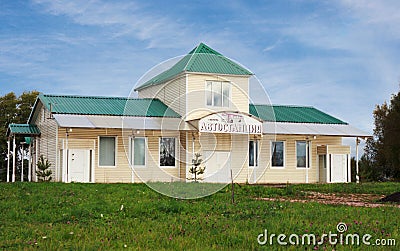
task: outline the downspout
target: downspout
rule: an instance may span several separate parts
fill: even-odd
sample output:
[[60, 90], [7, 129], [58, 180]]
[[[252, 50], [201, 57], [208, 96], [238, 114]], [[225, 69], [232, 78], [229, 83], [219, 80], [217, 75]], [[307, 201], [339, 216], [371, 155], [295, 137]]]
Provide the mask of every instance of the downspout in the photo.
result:
[[358, 146], [360, 142], [359, 138], [357, 136], [356, 139], [356, 183], [359, 183], [360, 182], [359, 171], [359, 162], [358, 157], [359, 155], [358, 150]]

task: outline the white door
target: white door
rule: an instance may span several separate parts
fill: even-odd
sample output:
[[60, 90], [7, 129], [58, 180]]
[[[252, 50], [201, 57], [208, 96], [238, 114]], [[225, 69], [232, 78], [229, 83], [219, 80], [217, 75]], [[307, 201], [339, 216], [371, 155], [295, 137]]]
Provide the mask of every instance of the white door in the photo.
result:
[[347, 180], [347, 155], [345, 154], [332, 154], [331, 157], [332, 158], [331, 163], [331, 182], [346, 182]]
[[227, 183], [231, 181], [230, 168], [230, 163], [231, 159], [230, 156], [230, 152], [218, 151], [204, 151], [204, 164], [206, 168], [204, 175], [204, 182], [217, 183]]
[[90, 167], [91, 163], [90, 158], [90, 150], [80, 149], [69, 149], [68, 164], [68, 182], [89, 182], [90, 180], [90, 172], [91, 168]]

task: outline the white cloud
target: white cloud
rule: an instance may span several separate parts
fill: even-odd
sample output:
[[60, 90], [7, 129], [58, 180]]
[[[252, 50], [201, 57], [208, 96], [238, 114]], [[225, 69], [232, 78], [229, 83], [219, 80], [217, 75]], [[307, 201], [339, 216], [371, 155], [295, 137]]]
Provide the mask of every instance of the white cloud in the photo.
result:
[[263, 49], [263, 52], [267, 52], [272, 50], [274, 49], [282, 43], [282, 39], [279, 39], [271, 45], [268, 46]]
[[138, 3], [130, 1], [124, 2], [84, 1], [74, 0], [70, 1], [56, 0], [34, 0], [34, 2], [45, 9], [45, 11], [53, 15], [62, 16], [66, 16], [75, 23], [81, 25], [96, 26], [104, 29], [103, 32], [110, 32], [112, 38], [117, 38], [123, 36], [132, 36], [136, 39], [147, 42], [149, 48], [159, 47], [164, 48], [177, 48], [183, 45], [187, 39], [187, 31], [185, 26], [165, 16], [160, 16], [150, 13], [146, 13], [145, 7]]

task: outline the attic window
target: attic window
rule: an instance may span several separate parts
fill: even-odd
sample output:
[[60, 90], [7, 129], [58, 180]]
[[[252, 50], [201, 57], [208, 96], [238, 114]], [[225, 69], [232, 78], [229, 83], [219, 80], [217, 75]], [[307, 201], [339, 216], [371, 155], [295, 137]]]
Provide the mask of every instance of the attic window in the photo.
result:
[[207, 106], [222, 107], [229, 107], [230, 91], [230, 84], [229, 82], [225, 82], [207, 81], [206, 84], [206, 102]]

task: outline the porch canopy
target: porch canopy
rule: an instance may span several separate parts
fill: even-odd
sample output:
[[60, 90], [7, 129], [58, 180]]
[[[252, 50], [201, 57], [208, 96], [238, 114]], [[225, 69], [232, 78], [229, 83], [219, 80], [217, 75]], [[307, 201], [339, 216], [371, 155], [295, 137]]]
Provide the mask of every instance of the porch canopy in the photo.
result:
[[[25, 144], [29, 145], [29, 153], [28, 176], [28, 181], [31, 181], [32, 164], [31, 161], [31, 137], [40, 135], [40, 130], [36, 125], [30, 124], [16, 124], [12, 123], [14, 124], [9, 124], [7, 131], [7, 149], [8, 147], [7, 156], [7, 182], [11, 181], [10, 180], [10, 158], [12, 152], [13, 167], [12, 178], [11, 176], [12, 182], [15, 182], [16, 164], [16, 136], [21, 136], [25, 137]], [[21, 172], [21, 181], [23, 181], [23, 159], [22, 157]], [[13, 147], [11, 152], [10, 146], [11, 142], [11, 137], [13, 141]]]
[[7, 136], [19, 135], [24, 136], [31, 136], [40, 135], [40, 131], [36, 125], [30, 124], [9, 124], [7, 131]]

